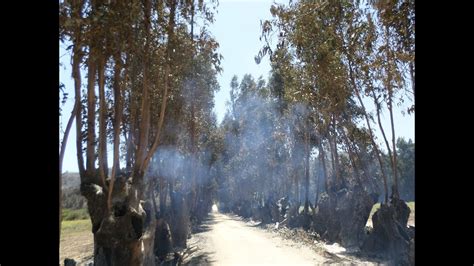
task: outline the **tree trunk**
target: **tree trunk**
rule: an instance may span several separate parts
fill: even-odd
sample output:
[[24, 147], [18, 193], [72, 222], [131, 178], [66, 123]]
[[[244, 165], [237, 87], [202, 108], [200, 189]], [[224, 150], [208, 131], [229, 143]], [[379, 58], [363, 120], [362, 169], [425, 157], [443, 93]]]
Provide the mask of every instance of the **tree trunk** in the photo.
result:
[[143, 52], [144, 57], [143, 62], [143, 86], [141, 98], [140, 117], [138, 147], [136, 151], [135, 162], [133, 171], [135, 176], [138, 178], [143, 177], [146, 167], [144, 167], [144, 163], [147, 153], [150, 129], [150, 99], [149, 95], [150, 91], [149, 68], [150, 61], [149, 63], [151, 36], [151, 4], [150, 0], [145, 0], [144, 7], [144, 29], [146, 37], [145, 40], [145, 46]]
[[328, 184], [328, 188], [329, 190], [333, 190], [334, 189], [335, 179], [335, 171], [334, 156], [333, 147], [331, 138], [328, 138], [328, 143], [330, 155], [331, 167], [331, 173], [327, 183]]
[[159, 179], [160, 185], [159, 183], [160, 193], [159, 195], [160, 199], [160, 214], [163, 215], [165, 214], [166, 210], [166, 202], [167, 196], [166, 183], [163, 176], [160, 176]]
[[96, 65], [94, 61], [95, 59], [94, 57], [95, 55], [93, 46], [89, 49], [91, 49], [88, 61], [88, 82], [87, 89], [88, 93], [87, 102], [87, 149], [86, 174], [87, 178], [91, 178], [95, 176], [95, 148], [96, 144], [95, 129], [95, 103], [96, 105], [95, 85]]
[[322, 138], [321, 137], [319, 144], [318, 142], [319, 156], [320, 160], [322, 165], [324, 178], [325, 182], [325, 191], [328, 192], [328, 177], [326, 165], [326, 156], [325, 152], [323, 148]]
[[[77, 106], [76, 117], [76, 149], [77, 153], [78, 165], [80, 175], [83, 175], [85, 171], [83, 154], [82, 151], [82, 118], [81, 85], [82, 87], [81, 79], [81, 75], [80, 64], [83, 57], [83, 53], [81, 49], [81, 33], [80, 29], [76, 29], [75, 39], [73, 49], [72, 74], [74, 80], [75, 98], [75, 105]], [[79, 6], [75, 6], [75, 18], [80, 19], [82, 15], [81, 11], [82, 9], [83, 1], [74, 1], [73, 4], [79, 4]]]
[[299, 188], [299, 183], [298, 174], [297, 174], [295, 169], [291, 170], [293, 171], [294, 182], [295, 190], [295, 198], [298, 205], [299, 205], [300, 201]]
[[309, 170], [310, 150], [310, 145], [309, 126], [309, 122], [306, 123], [305, 134], [305, 168], [304, 166], [305, 174], [305, 199], [304, 210], [305, 214], [308, 214], [309, 210]]
[[[385, 199], [385, 203], [389, 202], [388, 201], [388, 196], [387, 177], [385, 172], [383, 163], [378, 146], [375, 141], [369, 118], [365, 106], [363, 102], [358, 88], [356, 84], [351, 62], [349, 59], [349, 71], [350, 79], [360, 105], [361, 105], [363, 111], [364, 117], [366, 121], [369, 132], [370, 139], [378, 161], [379, 163], [380, 169], [382, 176], [384, 185]], [[379, 114], [379, 109], [377, 105], [376, 106], [377, 114]], [[372, 90], [375, 102], [376, 100], [375, 93]], [[381, 125], [379, 119], [379, 127]], [[382, 132], [383, 135], [383, 129]]]
[[346, 145], [349, 156], [350, 161], [355, 175], [355, 178], [358, 184], [362, 186], [362, 183], [360, 177], [360, 173], [359, 168], [356, 163], [356, 152], [354, 151], [350, 141], [349, 140], [345, 131], [343, 127], [341, 130], [344, 141]]
[[334, 148], [333, 146], [334, 158], [334, 162], [336, 182], [336, 187], [339, 189], [343, 187], [344, 187], [344, 180], [340, 173], [339, 156], [337, 146], [337, 127], [336, 118], [333, 114], [332, 120], [333, 126], [333, 142]]
[[[84, 168], [84, 159], [82, 153], [82, 114], [81, 91], [81, 80], [80, 63], [82, 59], [81, 40], [81, 31], [76, 28], [75, 35], [75, 39], [73, 45], [72, 76], [74, 80], [75, 102], [73, 110], [76, 120], [76, 151], [79, 172], [80, 176], [84, 176], [85, 169]], [[59, 235], [61, 235], [62, 209], [62, 166], [64, 153], [66, 146], [67, 137], [69, 134], [69, 123], [72, 127], [72, 122], [73, 118], [71, 117], [68, 123], [63, 141], [64, 147], [61, 147], [62, 154], [60, 158], [60, 171], [59, 186], [60, 191], [59, 212]], [[83, 3], [81, 0], [77, 2], [73, 2], [74, 7], [73, 10], [74, 18], [79, 19], [83, 16], [81, 11]]]
[[99, 173], [102, 184], [105, 189], [106, 187], [106, 180], [108, 175], [107, 154], [107, 146], [106, 123], [106, 112], [107, 106], [105, 98], [105, 62], [105, 58], [103, 54], [99, 55], [98, 72], [99, 98], [100, 107], [99, 112], [99, 144], [98, 159]]
[[[381, 120], [380, 111], [381, 109], [380, 104], [377, 99], [375, 94], [374, 90], [372, 90], [373, 98], [374, 98], [374, 102], [376, 106], [377, 119], [379, 127], [379, 129], [380, 129], [385, 143], [387, 148], [388, 154], [391, 161], [392, 159], [392, 152], [383, 127]], [[388, 202], [388, 190], [387, 188], [386, 195], [386, 202]]]
[[321, 176], [322, 174], [320, 170], [319, 173], [315, 170], [316, 174], [316, 180], [315, 191], [316, 191], [314, 207], [316, 208], [318, 202], [320, 187], [320, 182]]
[[[130, 94], [130, 121], [129, 132], [127, 141], [127, 145], [126, 160], [125, 159], [126, 167], [126, 172], [131, 172], [133, 161], [132, 163], [132, 159], [135, 155], [135, 143], [136, 139], [135, 137], [137, 118], [137, 108], [134, 99], [135, 96], [132, 89], [131, 93]], [[132, 80], [132, 88], [134, 88], [134, 83]]]
[[68, 121], [64, 134], [60, 149], [59, 168], [59, 235], [61, 235], [62, 210], [62, 170], [63, 160], [69, 133], [77, 111], [78, 107], [76, 102], [71, 113], [71, 115]]
[[[392, 136], [392, 144], [393, 152], [391, 158], [393, 177], [394, 182], [392, 192], [392, 196], [398, 199], [399, 197], [398, 188], [397, 165], [397, 159], [395, 139], [395, 134], [393, 114], [393, 92], [392, 79], [391, 64], [386, 64], [386, 68], [387, 76], [386, 85], [388, 92], [388, 103], [387, 105], [389, 110], [391, 126]], [[386, 48], [385, 47], [386, 55], [386, 59], [388, 63], [393, 63], [392, 58], [389, 47], [389, 30], [388, 26], [385, 26]]]
[[112, 171], [111, 175], [110, 180], [107, 203], [108, 207], [108, 211], [110, 212], [112, 208], [112, 193], [117, 172], [120, 172], [120, 162], [119, 158], [120, 152], [120, 128], [122, 120], [122, 114], [123, 110], [120, 80], [121, 62], [120, 54], [119, 53], [114, 56], [115, 65], [114, 72], [114, 102], [115, 108], [114, 131], [114, 150]]
[[412, 62], [409, 64], [410, 70], [410, 74], [412, 86], [412, 91], [414, 95], [415, 93], [415, 77], [414, 62]]
[[169, 77], [171, 73], [170, 67], [172, 62], [171, 58], [172, 54], [172, 48], [174, 45], [174, 38], [175, 16], [177, 2], [173, 0], [170, 5], [170, 12], [168, 25], [167, 29], [168, 37], [168, 41], [166, 49], [166, 58], [164, 83], [163, 96], [163, 101], [161, 106], [160, 115], [158, 122], [156, 135], [151, 148], [145, 158], [140, 170], [143, 171], [146, 169], [151, 158], [155, 152], [158, 147], [160, 139], [160, 135], [162, 130], [167, 103], [169, 86]]
[[327, 135], [329, 135], [328, 139], [331, 157], [332, 175], [331, 173], [332, 179], [329, 183], [329, 188], [332, 189], [337, 189], [339, 180], [338, 175], [338, 163], [337, 165], [338, 158], [336, 150], [337, 146], [336, 147], [335, 140], [336, 138], [334, 134], [335, 130], [330, 130], [333, 131]]
[[[190, 132], [191, 138], [191, 178], [192, 182], [191, 187], [192, 185], [191, 191], [192, 195], [191, 200], [192, 198], [190, 209], [191, 213], [195, 213], [196, 209], [197, 199], [197, 193], [196, 170], [195, 171], [196, 164], [196, 137], [195, 104], [195, 96], [196, 98], [195, 92], [196, 88], [195, 87], [193, 73], [192, 71], [191, 76], [191, 82], [190, 82], [192, 98], [191, 103], [191, 120], [190, 118], [191, 128]], [[193, 39], [194, 29], [194, 0], [193, 0], [191, 4], [191, 30], [190, 34], [191, 44], [195, 41]], [[194, 56], [194, 53], [191, 55]]]
[[[162, 213], [160, 213], [160, 209], [159, 211], [158, 206], [156, 203], [156, 197], [155, 193], [156, 187], [156, 179], [160, 177], [154, 177], [151, 186], [152, 187], [151, 192], [151, 197], [153, 205], [153, 208], [156, 215], [161, 217]], [[161, 188], [160, 191], [159, 197], [161, 197]]]
[[393, 156], [392, 159], [392, 166], [394, 178], [393, 190], [392, 193], [394, 197], [399, 198], [398, 183], [397, 162], [397, 157], [396, 146], [395, 135], [394, 122], [393, 115], [392, 96], [390, 92], [389, 94], [390, 104], [389, 102], [390, 107], [389, 108], [391, 125], [392, 137]]
[[[370, 124], [370, 120], [368, 115], [363, 101], [356, 84], [354, 73], [352, 66], [352, 56], [348, 53], [349, 63], [349, 77], [353, 88], [355, 92], [360, 105], [361, 105], [364, 115], [365, 121], [369, 130], [369, 134], [371, 142], [378, 160], [383, 180], [385, 196], [385, 203], [389, 202], [388, 201], [388, 195], [387, 178], [378, 146], [375, 140], [371, 125]], [[381, 128], [379, 112], [379, 107], [376, 103], [377, 115], [379, 118], [379, 124]], [[374, 101], [376, 101], [375, 94], [374, 92]], [[381, 127], [382, 132], [383, 134], [383, 130]], [[373, 88], [372, 91], [373, 93]], [[385, 134], [384, 137], [385, 139]]]
[[[195, 145], [196, 147], [195, 138], [196, 134], [195, 119], [194, 120], [195, 114], [195, 107], [194, 100], [192, 100], [191, 101], [191, 121], [190, 119], [191, 127], [190, 133], [191, 137], [191, 148], [190, 146], [191, 154], [191, 168], [190, 166], [191, 174], [191, 187], [192, 199], [190, 208], [191, 212], [194, 212], [196, 208], [197, 194], [196, 169], [195, 171], [196, 161], [195, 163], [196, 150]], [[193, 99], [194, 99], [194, 94], [192, 98]]]

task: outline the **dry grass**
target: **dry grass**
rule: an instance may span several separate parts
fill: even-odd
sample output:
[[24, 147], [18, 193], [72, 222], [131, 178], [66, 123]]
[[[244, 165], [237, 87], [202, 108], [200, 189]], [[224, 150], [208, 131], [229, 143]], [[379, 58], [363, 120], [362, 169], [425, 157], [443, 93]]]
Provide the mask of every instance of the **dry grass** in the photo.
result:
[[92, 225], [89, 219], [84, 220], [64, 221], [63, 220], [61, 228], [60, 255], [60, 264], [63, 265], [65, 258], [72, 258], [77, 262], [81, 262], [93, 255], [93, 235], [91, 231]]

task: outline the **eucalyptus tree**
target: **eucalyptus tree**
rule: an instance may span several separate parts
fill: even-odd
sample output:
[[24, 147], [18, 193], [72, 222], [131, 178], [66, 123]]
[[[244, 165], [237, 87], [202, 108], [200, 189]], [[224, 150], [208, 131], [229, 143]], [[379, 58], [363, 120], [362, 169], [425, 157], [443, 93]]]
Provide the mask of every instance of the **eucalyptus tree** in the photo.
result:
[[292, 79], [296, 86], [287, 86], [288, 94], [292, 96], [295, 103], [304, 102], [312, 112], [312, 127], [316, 129], [314, 135], [318, 137], [317, 145], [322, 145], [324, 137], [328, 141], [331, 158], [332, 172], [335, 178], [334, 183], [337, 187], [343, 186], [344, 181], [339, 172], [339, 157], [337, 144], [338, 140], [336, 123], [341, 112], [344, 108], [348, 94], [344, 82], [344, 74], [342, 70], [339, 54], [330, 52], [338, 49], [333, 27], [325, 25], [331, 23], [331, 16], [324, 17], [319, 13], [315, 18], [314, 14], [318, 8], [317, 2], [299, 1], [301, 2], [291, 4], [287, 7], [279, 5], [272, 6], [271, 11], [275, 19], [263, 23], [263, 36], [267, 36], [274, 31], [279, 31], [280, 40], [274, 53], [268, 43], [262, 50], [260, 56], [268, 52], [273, 61], [282, 60], [278, 52], [284, 49], [294, 56], [291, 61], [287, 61], [285, 70], [292, 69], [297, 72], [296, 79]]
[[[327, 185], [327, 194], [321, 199], [319, 212], [314, 223], [322, 225], [318, 230], [326, 234], [329, 239], [341, 241], [348, 245], [358, 245], [362, 238], [362, 232], [369, 214], [373, 201], [366, 190], [366, 183], [370, 180], [366, 159], [371, 157], [363, 156], [367, 153], [368, 145], [363, 142], [364, 132], [359, 120], [365, 116], [369, 129], [369, 135], [373, 134], [365, 108], [356, 104], [357, 94], [360, 87], [353, 82], [361, 82], [353, 78], [351, 64], [361, 65], [361, 61], [354, 61], [355, 53], [358, 59], [365, 59], [359, 48], [355, 49], [356, 35], [363, 35], [365, 29], [360, 24], [359, 3], [351, 1], [299, 1], [284, 5], [273, 5], [271, 9], [273, 20], [262, 23], [262, 35], [266, 41], [273, 32], [278, 32], [279, 40], [275, 52], [267, 42], [262, 49], [257, 59], [268, 53], [272, 61], [282, 60], [276, 54], [284, 48], [293, 58], [287, 64], [288, 68], [296, 73], [295, 86], [288, 86], [284, 89], [291, 95], [298, 95], [299, 99], [294, 98], [296, 103], [305, 103], [311, 112], [311, 124], [319, 147], [320, 165], [324, 166], [325, 150], [329, 150], [331, 167]], [[356, 220], [353, 224], [347, 224], [347, 218]], [[347, 153], [343, 153], [341, 148], [345, 148]], [[373, 148], [378, 149], [374, 142]], [[327, 146], [323, 145], [327, 141]]]
[[[146, 184], [145, 175], [151, 160], [159, 145], [166, 114], [167, 102], [170, 97], [171, 87], [177, 85], [173, 75], [183, 63], [175, 61], [177, 47], [186, 41], [179, 33], [181, 28], [188, 23], [184, 15], [193, 10], [195, 3], [188, 1], [84, 1], [77, 0], [60, 3], [61, 39], [69, 39], [73, 48], [72, 54], [73, 76], [75, 82], [77, 146], [79, 171], [81, 178], [81, 192], [87, 199], [94, 237], [94, 262], [98, 265], [138, 265], [155, 263], [154, 248], [155, 213], [150, 200], [151, 189]], [[111, 175], [107, 163], [107, 142], [113, 142], [113, 163]], [[87, 71], [87, 85], [84, 94], [81, 88], [81, 62]], [[207, 16], [212, 12], [204, 8], [203, 1], [198, 1], [196, 10]], [[125, 169], [120, 167], [120, 158], [125, 158]], [[113, 95], [113, 100], [106, 100], [106, 95]], [[154, 109], [159, 100], [159, 113]], [[83, 150], [83, 142], [87, 146]]]
[[[415, 92], [415, 17], [414, 11], [415, 3], [411, 0], [400, 0], [398, 1], [376, 1], [371, 4], [375, 7], [375, 15], [379, 27], [377, 27], [380, 46], [378, 47], [379, 51], [376, 61], [377, 70], [375, 75], [379, 82], [380, 93], [389, 111], [390, 117], [391, 139], [391, 150], [389, 150], [389, 155], [391, 160], [392, 172], [394, 181], [392, 195], [399, 198], [398, 182], [396, 139], [393, 114], [397, 96], [399, 96], [399, 101], [403, 102], [405, 97], [409, 97]], [[414, 104], [408, 110], [409, 113], [414, 111]], [[388, 142], [384, 136], [385, 141], [388, 149], [390, 149]], [[404, 98], [402, 94], [405, 91]]]
[[[72, 70], [73, 68], [72, 76], [74, 80], [74, 89], [76, 96], [73, 110], [67, 124], [62, 142], [60, 147], [59, 176], [59, 234], [61, 234], [62, 208], [62, 167], [68, 136], [74, 120], [75, 118], [77, 124], [81, 125], [82, 120], [81, 115], [82, 111], [82, 107], [80, 94], [81, 86], [81, 77], [80, 66], [83, 56], [82, 48], [83, 49], [81, 29], [82, 24], [81, 24], [83, 4], [85, 4], [81, 1], [72, 1], [68, 9], [61, 6], [60, 13], [60, 39], [63, 40], [68, 36], [76, 41], [73, 47]], [[76, 148], [78, 151], [82, 151], [82, 142], [79, 138], [76, 142]], [[77, 129], [76, 134], [81, 135], [80, 125]], [[83, 162], [79, 160], [79, 165], [82, 166]], [[80, 171], [84, 172], [84, 169], [79, 168]], [[78, 160], [83, 158], [78, 157]]]
[[[225, 179], [220, 181], [221, 190], [228, 190], [230, 195], [225, 196], [220, 194], [226, 203], [237, 212], [245, 216], [253, 215], [260, 216], [265, 208], [270, 204], [275, 203], [277, 197], [281, 195], [281, 175], [278, 163], [279, 144], [283, 145], [283, 141], [276, 131], [278, 117], [269, 88], [261, 77], [257, 80], [247, 73], [239, 83], [238, 79], [235, 75], [231, 81], [231, 101], [225, 117], [221, 125], [225, 138], [226, 147], [221, 158], [223, 166], [223, 175]], [[269, 221], [272, 217], [266, 216], [264, 221]], [[226, 188], [222, 187], [225, 183]]]

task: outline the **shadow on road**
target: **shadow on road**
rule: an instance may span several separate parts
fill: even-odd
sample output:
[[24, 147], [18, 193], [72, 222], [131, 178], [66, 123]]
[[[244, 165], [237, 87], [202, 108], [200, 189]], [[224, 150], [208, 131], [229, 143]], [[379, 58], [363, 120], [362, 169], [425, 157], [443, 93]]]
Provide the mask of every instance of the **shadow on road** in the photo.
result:
[[212, 258], [213, 253], [207, 252], [205, 252], [198, 255], [194, 256], [193, 256], [188, 260], [183, 261], [182, 265], [209, 265], [215, 262]]
[[202, 223], [196, 226], [193, 226], [192, 231], [193, 234], [195, 234], [209, 231], [210, 229], [211, 231], [211, 226], [217, 223], [217, 222], [213, 217], [212, 215], [208, 215], [202, 222]]

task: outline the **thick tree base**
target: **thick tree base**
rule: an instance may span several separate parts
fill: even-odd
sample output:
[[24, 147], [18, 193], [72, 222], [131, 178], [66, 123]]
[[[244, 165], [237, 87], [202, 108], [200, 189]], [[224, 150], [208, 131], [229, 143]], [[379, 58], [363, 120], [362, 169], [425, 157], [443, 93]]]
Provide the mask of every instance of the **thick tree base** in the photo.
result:
[[[134, 212], [127, 212], [124, 216], [116, 217], [110, 216], [102, 221], [100, 229], [94, 235], [95, 244], [94, 253], [94, 265], [153, 265], [154, 259], [154, 255], [150, 250], [152, 246], [150, 242], [152, 239], [150, 234], [155, 232], [149, 228], [144, 228], [144, 216]], [[153, 223], [146, 226], [149, 227], [153, 226]]]
[[300, 213], [300, 204], [297, 204], [290, 206], [288, 212], [288, 227], [291, 228], [302, 228], [306, 230], [310, 229], [311, 228], [312, 220], [312, 214], [308, 212], [307, 214], [304, 210]]
[[173, 245], [172, 241], [171, 232], [170, 228], [168, 224], [164, 219], [160, 218], [161, 219], [158, 219], [155, 233], [155, 237], [154, 252], [157, 257], [161, 261], [165, 260], [168, 254], [171, 250]]
[[361, 188], [356, 187], [352, 190], [342, 189], [337, 192], [323, 193], [321, 196], [313, 218], [313, 227], [319, 234], [322, 238], [332, 242], [338, 242], [343, 246], [349, 249], [359, 249], [365, 239], [365, 227], [372, 208], [375, 203], [376, 196], [371, 195]]
[[153, 238], [155, 230], [155, 222], [153, 211], [149, 202], [145, 203], [137, 198], [138, 193], [129, 180], [131, 180], [118, 177], [112, 195], [112, 207], [110, 213], [107, 212], [107, 194], [98, 184], [83, 182], [81, 184], [81, 194], [86, 197], [88, 202], [88, 208], [92, 223], [92, 232], [94, 235], [94, 265], [99, 266], [105, 265], [109, 266], [124, 265], [155, 265], [155, 257], [153, 253]]
[[398, 199], [393, 199], [389, 204], [382, 204], [379, 210], [375, 212], [372, 218], [374, 229], [368, 236], [362, 247], [362, 251], [369, 256], [378, 257], [390, 260], [394, 265], [414, 265], [414, 238], [410, 239], [410, 233], [406, 226], [407, 218], [407, 214], [406, 210], [408, 209], [408, 216], [410, 211], [406, 203]]
[[172, 192], [171, 201], [171, 208], [170, 212], [171, 216], [168, 222], [172, 225], [171, 230], [171, 235], [173, 242], [174, 247], [182, 248], [186, 248], [186, 244], [188, 237], [190, 233], [190, 219], [188, 209], [189, 209], [184, 195], [180, 192]]
[[234, 213], [245, 218], [249, 218], [253, 216], [254, 215], [251, 203], [247, 200], [242, 200], [235, 203], [234, 203], [231, 209]]
[[278, 204], [279, 200], [278, 202], [274, 202], [270, 200], [267, 200], [265, 206], [262, 206], [257, 208], [252, 211], [253, 215], [252, 215], [255, 219], [259, 220], [264, 224], [268, 224], [272, 223], [281, 222], [284, 218], [284, 213], [282, 214]]

